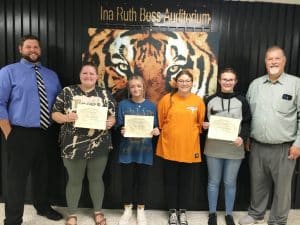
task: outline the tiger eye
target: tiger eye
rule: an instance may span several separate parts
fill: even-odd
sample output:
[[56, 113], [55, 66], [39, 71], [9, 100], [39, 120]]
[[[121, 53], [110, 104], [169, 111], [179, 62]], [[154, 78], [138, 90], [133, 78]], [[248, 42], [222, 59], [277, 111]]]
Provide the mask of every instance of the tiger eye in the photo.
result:
[[127, 71], [128, 69], [128, 65], [124, 64], [125, 63], [120, 63], [118, 66], [121, 71]]
[[179, 71], [180, 67], [181, 66], [175, 65], [174, 65], [170, 67], [169, 70], [171, 73], [177, 73]]

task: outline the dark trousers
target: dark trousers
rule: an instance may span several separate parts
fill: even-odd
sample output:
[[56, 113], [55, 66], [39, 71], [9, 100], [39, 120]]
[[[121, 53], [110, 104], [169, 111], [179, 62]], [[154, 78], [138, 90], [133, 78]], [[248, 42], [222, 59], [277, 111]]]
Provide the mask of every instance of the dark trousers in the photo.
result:
[[165, 192], [167, 207], [169, 209], [187, 209], [189, 205], [192, 201], [192, 193], [191, 193], [193, 181], [193, 171], [197, 164], [198, 163], [182, 163], [168, 160], [164, 160], [164, 168]]
[[7, 140], [3, 140], [4, 146], [3, 146], [7, 156], [7, 170], [6, 177], [4, 177], [6, 183], [5, 204], [5, 216], [4, 225], [21, 225], [23, 215], [27, 178], [31, 172], [32, 181], [32, 196], [33, 204], [36, 209], [41, 211], [46, 210], [49, 205], [47, 198], [48, 165], [47, 164], [47, 149], [50, 143], [46, 132], [38, 128], [27, 128], [14, 126]]
[[136, 193], [137, 194], [136, 199], [138, 205], [144, 205], [145, 203], [145, 196], [148, 178], [148, 174], [149, 166], [144, 164], [131, 163], [129, 164], [121, 164], [122, 166], [122, 190], [123, 200], [124, 204], [132, 204], [134, 201], [134, 193]]

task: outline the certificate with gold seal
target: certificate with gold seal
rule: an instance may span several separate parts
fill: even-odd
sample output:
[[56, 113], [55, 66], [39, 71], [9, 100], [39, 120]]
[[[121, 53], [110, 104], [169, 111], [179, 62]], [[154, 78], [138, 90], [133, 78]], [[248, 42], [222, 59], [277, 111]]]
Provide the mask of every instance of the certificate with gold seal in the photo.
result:
[[241, 119], [217, 116], [210, 116], [209, 124], [208, 137], [208, 138], [213, 139], [228, 141], [235, 141], [238, 136], [240, 128]]
[[108, 107], [102, 107], [97, 105], [93, 105], [83, 104], [79, 103], [78, 105], [77, 103], [76, 111], [78, 118], [75, 122], [74, 127], [94, 129], [103, 130], [107, 129], [106, 128], [106, 121], [107, 119]]
[[124, 137], [144, 138], [148, 138], [153, 136], [152, 135], [151, 133], [153, 129], [154, 120], [154, 116], [150, 116], [132, 115], [125, 115], [125, 125], [124, 123], [125, 128], [125, 132]]

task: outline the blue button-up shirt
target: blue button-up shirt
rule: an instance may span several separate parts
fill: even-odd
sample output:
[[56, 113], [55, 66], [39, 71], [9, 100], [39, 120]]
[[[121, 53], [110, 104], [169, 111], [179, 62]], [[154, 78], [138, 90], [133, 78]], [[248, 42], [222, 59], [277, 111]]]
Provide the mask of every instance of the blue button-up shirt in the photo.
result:
[[[11, 124], [24, 127], [40, 127], [40, 103], [35, 71], [34, 68], [34, 64], [22, 58], [20, 62], [8, 65], [4, 67], [0, 70], [0, 119], [8, 119]], [[61, 86], [57, 74], [53, 71], [45, 67], [44, 68], [39, 62], [37, 65], [44, 81], [48, 102], [48, 108], [50, 113], [56, 97], [61, 90]]]

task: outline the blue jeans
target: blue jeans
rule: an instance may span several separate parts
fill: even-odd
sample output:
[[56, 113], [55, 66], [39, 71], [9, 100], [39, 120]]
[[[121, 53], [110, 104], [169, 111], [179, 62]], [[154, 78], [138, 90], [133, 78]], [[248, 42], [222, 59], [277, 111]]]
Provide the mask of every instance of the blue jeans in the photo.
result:
[[219, 191], [219, 187], [223, 174], [223, 179], [225, 191], [225, 203], [226, 215], [232, 215], [233, 208], [235, 199], [236, 189], [236, 180], [237, 176], [242, 160], [243, 159], [228, 159], [206, 156], [207, 161], [208, 173], [208, 185], [207, 189], [208, 193], [209, 213], [215, 213], [217, 205]]

